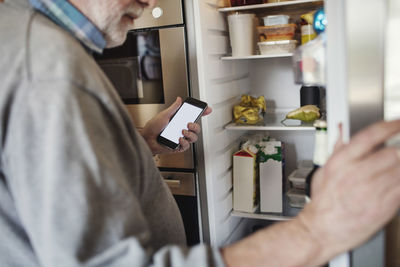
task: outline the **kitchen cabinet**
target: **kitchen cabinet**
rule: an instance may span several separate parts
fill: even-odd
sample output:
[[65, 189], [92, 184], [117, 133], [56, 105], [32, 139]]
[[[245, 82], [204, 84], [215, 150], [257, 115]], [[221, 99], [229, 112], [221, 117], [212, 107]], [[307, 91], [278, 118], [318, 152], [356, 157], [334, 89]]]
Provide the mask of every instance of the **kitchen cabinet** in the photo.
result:
[[[366, 0], [289, 1], [278, 3], [226, 8], [224, 1], [218, 0], [193, 1], [193, 53], [192, 70], [195, 70], [197, 78], [193, 85], [197, 95], [213, 107], [213, 114], [202, 119], [202, 138], [198, 145], [200, 149], [200, 181], [202, 185], [202, 208], [206, 210], [206, 241], [216, 246], [227, 245], [251, 233], [256, 224], [267, 224], [272, 221], [290, 219], [291, 213], [275, 215], [255, 215], [232, 213], [232, 155], [237, 149], [242, 136], [249, 132], [266, 131], [272, 136], [287, 143], [286, 160], [286, 176], [295, 169], [299, 160], [312, 159], [314, 139], [314, 131], [307, 126], [291, 127], [284, 127], [277, 123], [282, 115], [288, 111], [299, 107], [299, 93], [300, 85], [294, 83], [291, 55], [281, 55], [277, 57], [252, 56], [236, 58], [230, 57], [229, 34], [226, 19], [227, 12], [244, 11], [254, 13], [260, 16], [267, 14], [291, 13], [295, 15], [304, 10], [315, 9], [323, 4], [328, 15], [327, 45], [327, 75], [326, 94], [329, 147], [331, 151], [338, 136], [338, 123], [342, 123], [345, 142], [358, 130], [375, 121], [383, 119], [383, 108], [384, 46], [386, 21], [384, 15], [387, 14], [388, 4], [395, 5], [395, 0], [376, 1]], [[232, 124], [232, 106], [238, 104], [241, 94], [264, 95], [267, 101], [267, 114], [277, 119], [267, 119], [268, 123], [260, 127], [253, 126], [241, 127]], [[384, 248], [384, 234], [381, 232], [365, 245], [352, 252], [352, 256], [345, 255], [332, 262], [330, 266], [383, 266]]]

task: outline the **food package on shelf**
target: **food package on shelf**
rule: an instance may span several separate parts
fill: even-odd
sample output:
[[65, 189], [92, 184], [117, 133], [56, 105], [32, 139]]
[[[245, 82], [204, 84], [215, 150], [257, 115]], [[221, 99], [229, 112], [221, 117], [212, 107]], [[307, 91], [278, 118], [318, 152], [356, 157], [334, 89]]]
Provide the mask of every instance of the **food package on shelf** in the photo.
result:
[[260, 183], [260, 212], [283, 213], [283, 203], [282, 196], [284, 188], [283, 174], [284, 166], [284, 154], [283, 143], [279, 141], [267, 141], [261, 143], [258, 155]]
[[311, 24], [304, 24], [306, 25], [302, 25], [300, 30], [301, 32], [301, 44], [303, 45], [310, 41], [314, 40], [317, 36], [317, 35]]
[[[256, 159], [258, 166], [257, 171], [254, 172], [258, 175], [256, 185], [259, 191], [259, 195], [260, 211], [268, 213], [281, 213], [283, 210], [283, 206], [282, 195], [286, 186], [284, 179], [284, 144], [281, 142], [269, 137], [267, 134], [260, 133], [252, 136], [247, 136], [245, 141], [241, 145], [241, 151], [246, 151], [252, 155], [256, 155]], [[237, 162], [234, 161], [234, 170], [237, 170]], [[235, 186], [236, 186], [234, 181], [234, 192], [236, 191]]]
[[289, 22], [290, 16], [286, 15], [269, 15], [264, 17], [263, 18], [264, 26], [271, 26], [285, 24], [289, 24]]
[[291, 53], [295, 50], [297, 42], [296, 40], [282, 40], [280, 41], [272, 41], [268, 42], [268, 41], [263, 42], [259, 42], [257, 43], [259, 47], [260, 53], [262, 55], [273, 55]]
[[311, 160], [304, 160], [300, 161], [296, 169], [289, 175], [288, 179], [290, 183], [290, 190], [287, 191], [286, 194], [289, 200], [289, 205], [294, 208], [303, 208], [307, 201], [306, 192], [306, 179], [309, 174], [313, 169], [313, 164]]
[[252, 125], [260, 123], [263, 119], [263, 116], [266, 110], [266, 102], [264, 96], [262, 96], [255, 98], [249, 95], [242, 95], [241, 100], [239, 104], [234, 106], [233, 110], [234, 122], [238, 124], [250, 124]]
[[311, 11], [307, 13], [303, 14], [300, 16], [301, 20], [308, 24], [312, 25], [314, 21], [314, 15], [316, 11], [314, 10], [312, 11]]
[[246, 150], [240, 150], [233, 154], [233, 210], [237, 211], [242, 212], [254, 213], [257, 209], [258, 205], [258, 174], [257, 169], [256, 154]]
[[263, 26], [259, 26], [257, 27], [259, 42], [269, 41], [289, 40], [293, 40], [295, 35], [296, 28], [296, 24], [279, 24], [281, 25]]

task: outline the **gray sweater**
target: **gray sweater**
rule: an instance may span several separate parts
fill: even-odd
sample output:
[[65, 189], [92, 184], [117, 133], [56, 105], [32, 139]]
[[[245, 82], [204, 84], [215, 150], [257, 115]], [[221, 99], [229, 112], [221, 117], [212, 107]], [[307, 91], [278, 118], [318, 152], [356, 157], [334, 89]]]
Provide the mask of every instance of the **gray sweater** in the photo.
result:
[[113, 87], [93, 59], [74, 37], [42, 15], [32, 10], [24, 0], [8, 0], [0, 4], [0, 234], [0, 266], [58, 266], [222, 266], [223, 262], [218, 249], [202, 245], [186, 248], [182, 221], [174, 199], [159, 174], [146, 143], [136, 130], [128, 114]]

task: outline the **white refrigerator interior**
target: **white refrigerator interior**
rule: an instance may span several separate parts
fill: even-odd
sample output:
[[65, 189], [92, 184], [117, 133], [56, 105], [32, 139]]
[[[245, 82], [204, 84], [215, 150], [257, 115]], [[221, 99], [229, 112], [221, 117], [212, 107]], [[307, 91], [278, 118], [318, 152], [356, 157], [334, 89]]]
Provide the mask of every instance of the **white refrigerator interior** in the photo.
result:
[[[286, 112], [300, 107], [300, 85], [295, 85], [292, 67], [292, 60], [290, 56], [275, 58], [266, 58], [221, 60], [231, 52], [227, 19], [227, 13], [219, 10], [223, 5], [223, 1], [214, 0], [193, 1], [193, 10], [196, 46], [196, 53], [199, 93], [199, 97], [213, 108], [213, 113], [209, 116], [202, 118], [202, 124], [204, 163], [204, 172], [207, 196], [207, 208], [210, 244], [219, 246], [226, 245], [244, 237], [253, 231], [253, 225], [267, 222], [232, 215], [232, 156], [238, 149], [239, 143], [242, 137], [247, 131], [229, 127], [232, 121], [232, 107], [239, 102], [242, 94], [250, 94], [254, 96], [264, 95], [267, 101], [267, 111], [277, 122], [273, 126], [255, 129], [254, 133], [258, 131], [267, 132], [277, 140], [285, 142], [286, 155], [285, 176], [289, 175], [296, 167], [300, 160], [312, 160], [314, 141], [314, 132], [312, 126], [301, 130], [295, 130], [282, 127], [280, 121]], [[285, 219], [276, 215], [275, 221]]]

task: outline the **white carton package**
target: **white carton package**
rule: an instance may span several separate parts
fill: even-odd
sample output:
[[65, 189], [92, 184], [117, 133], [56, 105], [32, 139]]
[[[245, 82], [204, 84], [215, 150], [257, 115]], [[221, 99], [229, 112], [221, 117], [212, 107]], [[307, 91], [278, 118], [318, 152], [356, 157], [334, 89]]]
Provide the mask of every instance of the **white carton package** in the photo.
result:
[[250, 152], [244, 150], [240, 150], [233, 155], [233, 209], [236, 211], [254, 213], [258, 207], [257, 204], [257, 174], [256, 155]]
[[[279, 141], [269, 141], [265, 144], [270, 147], [266, 149], [268, 154], [265, 162], [260, 162], [259, 166], [260, 182], [260, 211], [263, 212], [279, 213], [283, 212], [283, 202], [282, 198], [283, 190], [283, 162], [282, 143]], [[275, 151], [271, 151], [271, 148], [275, 148]]]

